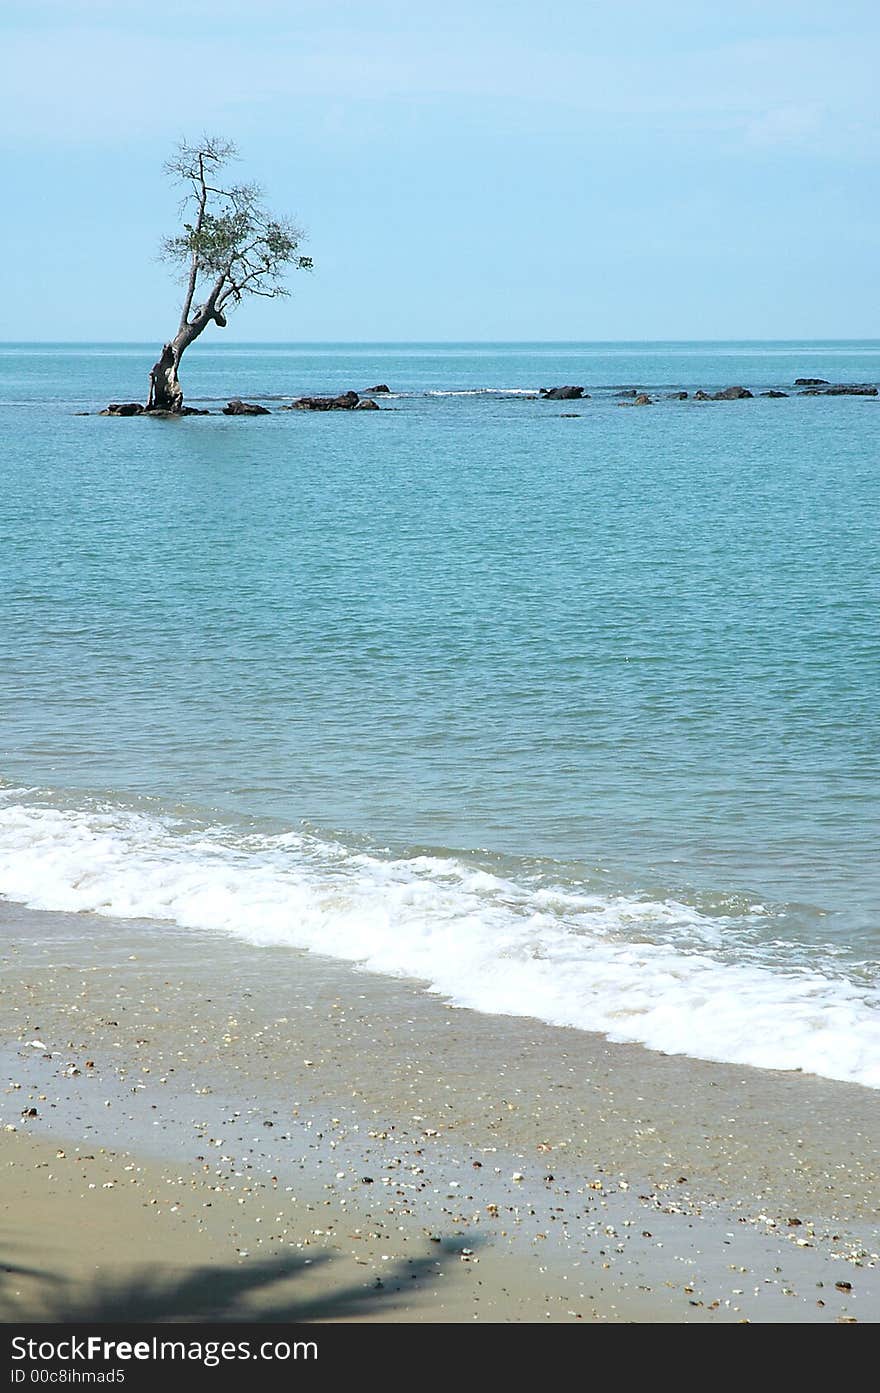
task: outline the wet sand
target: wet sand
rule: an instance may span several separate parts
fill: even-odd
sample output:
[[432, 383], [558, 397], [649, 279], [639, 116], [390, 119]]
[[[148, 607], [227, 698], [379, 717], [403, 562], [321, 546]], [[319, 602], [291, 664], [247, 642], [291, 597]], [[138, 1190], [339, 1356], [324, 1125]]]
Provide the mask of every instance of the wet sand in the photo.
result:
[[521, 1018], [491, 1017], [451, 1007], [408, 983], [370, 976], [329, 960], [145, 923], [32, 912], [6, 905], [0, 911], [3, 942], [2, 1118], [3, 1248], [5, 1271], [0, 1289], [4, 1317], [90, 1318], [100, 1311], [152, 1319], [259, 1316], [264, 1319], [760, 1321], [875, 1321], [880, 1313], [880, 1119], [876, 1091], [815, 1078], [669, 1057]]

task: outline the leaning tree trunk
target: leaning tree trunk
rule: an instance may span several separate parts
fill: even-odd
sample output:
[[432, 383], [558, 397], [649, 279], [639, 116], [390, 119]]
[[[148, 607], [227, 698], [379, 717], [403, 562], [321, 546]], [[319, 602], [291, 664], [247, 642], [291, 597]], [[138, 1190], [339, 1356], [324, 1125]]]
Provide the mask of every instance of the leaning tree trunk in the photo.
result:
[[205, 305], [199, 308], [193, 319], [183, 324], [174, 339], [163, 346], [162, 355], [150, 371], [150, 387], [147, 411], [163, 411], [179, 415], [183, 410], [183, 392], [178, 375], [178, 371], [183, 352], [204, 330], [213, 321], [218, 327], [225, 328], [227, 321], [223, 311], [215, 307], [216, 293]]
[[180, 342], [182, 336], [178, 335], [174, 340], [164, 345], [161, 356], [150, 371], [150, 387], [147, 410], [165, 411], [179, 415], [183, 406], [183, 393], [178, 376], [178, 366], [187, 341]]

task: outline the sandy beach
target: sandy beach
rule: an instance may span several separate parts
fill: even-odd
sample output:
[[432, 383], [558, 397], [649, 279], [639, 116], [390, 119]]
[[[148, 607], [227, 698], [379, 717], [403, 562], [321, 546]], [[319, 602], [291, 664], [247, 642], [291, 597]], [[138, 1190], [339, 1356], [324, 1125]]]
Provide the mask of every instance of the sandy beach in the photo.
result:
[[880, 1315], [877, 1097], [859, 1086], [662, 1055], [520, 1018], [481, 1016], [423, 994], [415, 984], [369, 975], [312, 955], [271, 948], [245, 954], [230, 940], [128, 921], [122, 938], [111, 919], [39, 913], [3, 907], [3, 1254], [2, 1311], [4, 1319], [357, 1319], [406, 1321], [866, 1321]]

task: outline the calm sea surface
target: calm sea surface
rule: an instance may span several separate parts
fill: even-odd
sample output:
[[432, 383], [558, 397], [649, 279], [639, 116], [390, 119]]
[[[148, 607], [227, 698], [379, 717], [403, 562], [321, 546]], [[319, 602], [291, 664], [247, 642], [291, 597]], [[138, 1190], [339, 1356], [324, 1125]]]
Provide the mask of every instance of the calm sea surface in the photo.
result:
[[[272, 416], [161, 421], [75, 415], [144, 396], [155, 345], [2, 346], [0, 351], [0, 894], [32, 907], [140, 917], [239, 937], [243, 954], [280, 941], [419, 979], [461, 1005], [533, 1015], [670, 1050], [880, 1083], [878, 852], [880, 825], [880, 552], [880, 398], [797, 396], [795, 377], [880, 381], [880, 343], [581, 345], [212, 345], [188, 353], [182, 374], [189, 403], [217, 407], [231, 395], [267, 400]], [[285, 413], [273, 398], [389, 384], [383, 413]], [[788, 398], [702, 404], [666, 400], [666, 392], [733, 385], [790, 391]], [[591, 401], [542, 402], [529, 393], [561, 383], [585, 384]], [[649, 389], [657, 405], [622, 410], [616, 391]]]

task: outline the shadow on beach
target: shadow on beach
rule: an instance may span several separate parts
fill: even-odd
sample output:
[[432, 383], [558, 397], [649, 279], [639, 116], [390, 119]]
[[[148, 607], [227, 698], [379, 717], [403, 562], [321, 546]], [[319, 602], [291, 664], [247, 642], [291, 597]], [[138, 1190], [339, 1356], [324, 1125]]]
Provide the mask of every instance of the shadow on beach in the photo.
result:
[[[334, 1257], [330, 1253], [310, 1259], [283, 1255], [261, 1262], [245, 1262], [234, 1266], [204, 1265], [182, 1273], [153, 1264], [124, 1276], [82, 1281], [6, 1261], [0, 1262], [0, 1322], [46, 1322], [50, 1323], [236, 1321], [291, 1323], [364, 1319], [388, 1314], [426, 1296], [423, 1283], [439, 1274], [463, 1253], [464, 1243], [446, 1238], [419, 1257], [396, 1261], [367, 1283], [327, 1284]], [[319, 1271], [326, 1278], [320, 1291], [298, 1294], [287, 1291], [287, 1283], [308, 1276], [310, 1287]], [[468, 1236], [469, 1247], [477, 1246], [473, 1237]]]

